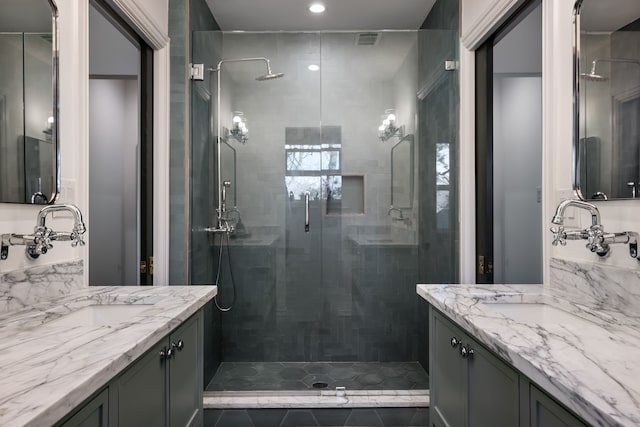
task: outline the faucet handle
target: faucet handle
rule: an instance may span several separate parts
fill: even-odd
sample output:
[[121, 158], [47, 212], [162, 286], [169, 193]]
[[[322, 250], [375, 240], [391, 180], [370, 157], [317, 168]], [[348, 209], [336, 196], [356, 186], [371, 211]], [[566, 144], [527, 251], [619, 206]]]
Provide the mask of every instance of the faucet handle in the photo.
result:
[[561, 225], [557, 227], [558, 228], [553, 227], [549, 230], [553, 233], [554, 238], [552, 242], [552, 246], [557, 246], [559, 244], [562, 246], [566, 246], [566, 238], [567, 236], [565, 231], [564, 230], [564, 226]]
[[80, 232], [80, 231], [74, 229], [74, 230], [71, 234], [71, 246], [74, 247], [79, 246], [83, 246], [86, 244], [83, 238], [84, 231]]

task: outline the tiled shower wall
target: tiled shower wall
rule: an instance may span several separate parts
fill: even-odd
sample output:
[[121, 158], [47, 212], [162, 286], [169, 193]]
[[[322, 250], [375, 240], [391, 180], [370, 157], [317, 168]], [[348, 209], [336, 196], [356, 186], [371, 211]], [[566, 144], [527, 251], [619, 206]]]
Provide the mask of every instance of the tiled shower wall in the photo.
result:
[[[205, 161], [211, 154], [208, 150], [208, 126], [204, 126], [204, 133], [192, 134], [192, 121], [208, 123], [209, 117], [208, 102], [193, 97], [191, 83], [187, 74], [188, 64], [194, 61], [192, 57], [192, 35], [195, 31], [220, 30], [204, 0], [169, 0], [169, 34], [171, 39], [170, 122], [170, 263], [169, 268], [170, 284], [182, 285], [186, 283], [207, 285], [212, 283], [211, 253], [206, 233], [186, 233], [185, 223], [189, 225], [189, 230], [203, 226], [210, 217], [208, 183], [209, 165], [198, 161]], [[204, 386], [211, 380], [221, 360], [220, 314], [210, 301], [204, 308]], [[207, 52], [215, 62], [216, 51], [214, 45]], [[188, 177], [203, 175], [199, 180]]]

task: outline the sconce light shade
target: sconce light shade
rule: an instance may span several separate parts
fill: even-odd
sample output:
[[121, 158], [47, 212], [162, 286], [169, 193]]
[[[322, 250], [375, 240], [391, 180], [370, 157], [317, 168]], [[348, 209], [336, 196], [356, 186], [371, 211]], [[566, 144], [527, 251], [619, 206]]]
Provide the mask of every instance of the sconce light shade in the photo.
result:
[[229, 132], [239, 143], [245, 144], [248, 140], [248, 129], [246, 123], [246, 119], [241, 111], [233, 111], [232, 126]]
[[391, 138], [396, 136], [402, 138], [404, 134], [404, 126], [396, 126], [396, 121], [397, 119], [393, 109], [387, 109], [382, 117], [382, 124], [378, 128], [378, 136], [380, 140], [384, 142]]

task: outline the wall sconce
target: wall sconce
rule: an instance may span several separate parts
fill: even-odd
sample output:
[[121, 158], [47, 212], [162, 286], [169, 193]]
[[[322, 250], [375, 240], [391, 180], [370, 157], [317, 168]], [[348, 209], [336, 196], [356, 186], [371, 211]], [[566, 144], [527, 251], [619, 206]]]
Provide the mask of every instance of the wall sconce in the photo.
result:
[[396, 116], [393, 109], [387, 109], [382, 117], [382, 123], [378, 129], [378, 136], [381, 141], [386, 141], [395, 136], [402, 138], [404, 133], [404, 126], [397, 126], [396, 120]]
[[244, 144], [248, 141], [248, 129], [246, 123], [246, 119], [241, 111], [234, 111], [233, 113], [232, 126], [229, 132], [237, 141]]

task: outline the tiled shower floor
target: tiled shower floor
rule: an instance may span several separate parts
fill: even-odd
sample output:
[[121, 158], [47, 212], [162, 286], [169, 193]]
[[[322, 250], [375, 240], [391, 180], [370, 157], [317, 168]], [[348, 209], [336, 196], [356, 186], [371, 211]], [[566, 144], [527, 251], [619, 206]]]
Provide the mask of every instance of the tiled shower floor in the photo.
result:
[[328, 384], [326, 389], [334, 389], [338, 386], [343, 386], [352, 390], [413, 390], [429, 388], [429, 378], [427, 374], [418, 362], [223, 362], [205, 391], [259, 391], [268, 390], [283, 391], [316, 390], [312, 384], [320, 382]]

